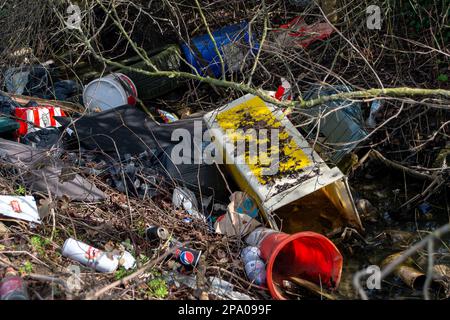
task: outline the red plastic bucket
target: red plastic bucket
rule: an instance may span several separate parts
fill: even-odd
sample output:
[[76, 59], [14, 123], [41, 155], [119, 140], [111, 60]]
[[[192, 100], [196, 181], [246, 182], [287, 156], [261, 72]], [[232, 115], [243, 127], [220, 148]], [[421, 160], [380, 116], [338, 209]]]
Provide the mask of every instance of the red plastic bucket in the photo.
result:
[[254, 231], [260, 234], [260, 240], [257, 242], [261, 252], [261, 257], [266, 261], [267, 283], [268, 287], [273, 298], [281, 300], [286, 299], [277, 287], [278, 284], [292, 276], [307, 280], [330, 289], [336, 289], [339, 284], [342, 272], [343, 258], [336, 246], [330, 240], [324, 236], [314, 232], [301, 232], [290, 235], [285, 233], [273, 231], [269, 229], [259, 228]]

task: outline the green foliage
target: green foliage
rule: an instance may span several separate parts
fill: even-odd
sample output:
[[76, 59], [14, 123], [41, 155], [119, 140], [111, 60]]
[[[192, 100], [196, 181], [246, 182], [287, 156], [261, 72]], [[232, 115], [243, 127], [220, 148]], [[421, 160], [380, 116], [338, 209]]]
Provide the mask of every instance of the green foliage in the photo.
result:
[[24, 274], [28, 274], [33, 272], [33, 266], [31, 262], [29, 261], [25, 261], [23, 265], [18, 269], [19, 273]]
[[32, 236], [30, 241], [33, 248], [33, 249], [41, 255], [44, 255], [45, 253], [45, 248], [50, 242], [50, 240], [39, 236]]
[[149, 261], [150, 261], [150, 258], [143, 254], [140, 254], [138, 258], [138, 260], [141, 266], [142, 265], [143, 265]]
[[124, 267], [120, 267], [115, 273], [115, 278], [116, 280], [120, 280], [131, 274], [134, 271], [130, 270], [126, 270]]
[[445, 74], [439, 74], [439, 77], [438, 75], [437, 80], [440, 82], [444, 82], [444, 83], [448, 82], [448, 76]]
[[148, 287], [147, 295], [153, 298], [163, 299], [167, 297], [169, 293], [167, 285], [165, 280], [161, 278], [154, 278], [147, 283]]
[[15, 191], [15, 194], [19, 196], [25, 196], [26, 194], [26, 190], [24, 186], [20, 185]]

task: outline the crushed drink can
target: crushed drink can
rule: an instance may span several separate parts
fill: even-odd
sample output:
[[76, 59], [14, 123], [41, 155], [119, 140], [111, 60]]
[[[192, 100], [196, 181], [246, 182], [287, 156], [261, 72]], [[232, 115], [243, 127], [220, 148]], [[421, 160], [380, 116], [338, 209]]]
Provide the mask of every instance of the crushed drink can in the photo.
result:
[[175, 244], [171, 245], [176, 247], [174, 254], [174, 257], [184, 266], [190, 268], [195, 268], [197, 265], [201, 256], [202, 252], [197, 250], [192, 249], [179, 246], [178, 243], [173, 243]]
[[155, 242], [164, 241], [168, 239], [170, 235], [168, 231], [165, 228], [157, 226], [149, 226], [146, 230], [146, 237], [148, 241], [153, 243]]
[[125, 251], [121, 254], [111, 254], [74, 239], [70, 238], [65, 241], [62, 250], [62, 254], [63, 256], [79, 262], [84, 265], [92, 268], [99, 272], [114, 272], [121, 265], [127, 269], [129, 269], [135, 266], [135, 259], [131, 254]]
[[108, 256], [107, 253], [82, 242], [76, 240], [72, 238], [68, 238], [65, 242], [62, 249], [62, 254], [63, 256], [79, 262], [82, 264], [95, 269], [96, 271], [103, 272], [111, 272], [115, 271], [118, 267], [119, 261], [116, 257], [112, 256]]

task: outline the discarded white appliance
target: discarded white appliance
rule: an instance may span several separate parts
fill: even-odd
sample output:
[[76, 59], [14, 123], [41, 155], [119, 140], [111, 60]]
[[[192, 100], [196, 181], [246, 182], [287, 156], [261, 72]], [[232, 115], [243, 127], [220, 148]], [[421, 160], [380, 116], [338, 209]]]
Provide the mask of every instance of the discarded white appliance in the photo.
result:
[[[307, 230], [323, 233], [348, 225], [363, 230], [362, 225], [350, 191], [346, 176], [336, 167], [330, 168], [315, 151], [280, 109], [256, 96], [249, 94], [205, 115], [204, 120], [218, 152], [242, 191], [247, 193], [255, 199], [263, 216], [272, 228], [290, 233]], [[258, 153], [256, 162], [246, 149], [239, 148], [239, 143], [243, 141], [246, 147], [256, 141]], [[271, 132], [261, 139], [261, 129]], [[274, 136], [279, 138], [274, 144]], [[270, 146], [263, 147], [268, 142]]]

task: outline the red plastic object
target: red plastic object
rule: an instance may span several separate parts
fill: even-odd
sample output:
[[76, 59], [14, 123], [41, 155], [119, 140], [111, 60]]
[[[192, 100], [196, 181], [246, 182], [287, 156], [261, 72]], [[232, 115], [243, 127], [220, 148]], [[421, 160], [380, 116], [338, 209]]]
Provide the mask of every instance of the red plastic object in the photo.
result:
[[129, 95], [127, 99], [129, 105], [136, 105], [137, 101], [137, 91], [136, 87], [129, 77], [122, 74], [120, 74], [120, 79], [124, 81], [128, 85], [130, 90], [131, 90], [131, 95], [130, 92], [128, 92], [126, 93], [129, 93]]
[[15, 109], [15, 115], [17, 118], [20, 125], [16, 135], [22, 136], [26, 135], [30, 130], [30, 128], [34, 128], [33, 123], [37, 126], [42, 128], [49, 127], [56, 127], [60, 126], [53, 117], [56, 116], [65, 116], [64, 112], [61, 108], [48, 105], [39, 105], [41, 106], [28, 108], [26, 107], [19, 107]]
[[280, 300], [287, 300], [278, 289], [276, 283], [280, 284], [290, 276], [293, 276], [307, 280], [331, 289], [336, 289], [339, 284], [342, 272], [343, 258], [336, 246], [330, 240], [324, 236], [314, 232], [301, 232], [291, 235], [279, 232], [274, 232], [266, 236], [261, 242], [260, 246], [261, 256], [267, 263], [267, 284], [273, 298]]
[[[305, 23], [302, 17], [296, 17], [288, 23], [280, 26], [280, 29], [284, 29], [293, 30], [287, 34], [291, 38], [299, 38], [295, 40], [292, 39], [296, 45], [300, 46], [305, 48], [317, 40], [323, 40], [329, 37], [334, 31], [333, 27], [327, 23], [320, 23], [316, 22], [310, 25]], [[276, 31], [279, 32], [284, 32], [282, 31]]]

